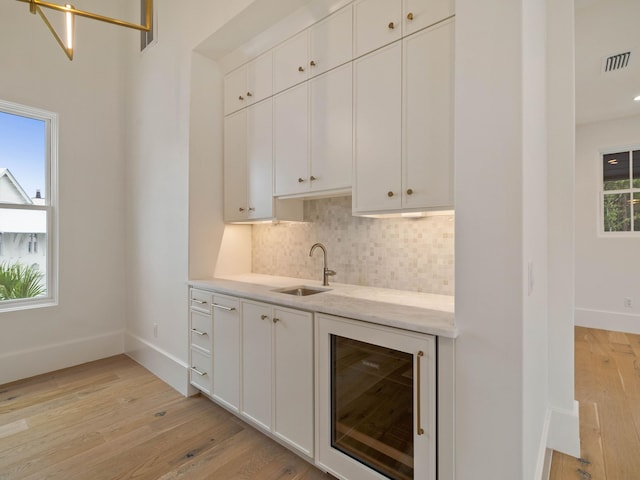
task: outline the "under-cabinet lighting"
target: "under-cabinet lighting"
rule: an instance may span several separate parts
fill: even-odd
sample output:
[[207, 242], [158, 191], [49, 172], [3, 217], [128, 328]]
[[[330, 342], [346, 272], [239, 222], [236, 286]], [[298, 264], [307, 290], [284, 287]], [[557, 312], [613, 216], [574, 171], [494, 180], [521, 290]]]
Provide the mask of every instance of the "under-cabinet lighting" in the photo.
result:
[[635, 97], [634, 100], [635, 101], [640, 102], [640, 95], [639, 95]]

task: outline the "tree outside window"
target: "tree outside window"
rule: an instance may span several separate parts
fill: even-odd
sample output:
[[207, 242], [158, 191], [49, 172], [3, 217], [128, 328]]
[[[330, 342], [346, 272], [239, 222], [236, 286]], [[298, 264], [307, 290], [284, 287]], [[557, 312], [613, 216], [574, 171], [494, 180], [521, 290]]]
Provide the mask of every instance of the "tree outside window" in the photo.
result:
[[640, 150], [627, 150], [602, 155], [602, 170], [603, 174], [602, 193], [602, 228], [605, 233], [620, 232], [640, 232]]

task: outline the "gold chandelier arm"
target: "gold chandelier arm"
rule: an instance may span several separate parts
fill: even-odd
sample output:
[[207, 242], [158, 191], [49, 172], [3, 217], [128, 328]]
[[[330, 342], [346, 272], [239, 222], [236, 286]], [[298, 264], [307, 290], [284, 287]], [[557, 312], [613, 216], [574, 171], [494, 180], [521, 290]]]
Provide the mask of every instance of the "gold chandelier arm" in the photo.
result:
[[46, 16], [36, 4], [35, 10], [40, 16], [56, 40], [59, 45], [63, 50], [69, 59], [69, 60], [73, 60], [73, 48], [67, 48], [62, 40], [51, 24]]
[[[16, 0], [25, 3], [29, 3], [31, 6], [31, 10], [33, 11], [34, 6], [47, 8], [104, 22], [146, 32], [150, 31], [152, 27], [152, 16], [153, 0], [146, 0], [145, 25], [137, 24], [110, 17], [105, 16], [56, 4], [40, 0]], [[51, 30], [51, 28], [48, 21], [46, 21], [46, 22]]]

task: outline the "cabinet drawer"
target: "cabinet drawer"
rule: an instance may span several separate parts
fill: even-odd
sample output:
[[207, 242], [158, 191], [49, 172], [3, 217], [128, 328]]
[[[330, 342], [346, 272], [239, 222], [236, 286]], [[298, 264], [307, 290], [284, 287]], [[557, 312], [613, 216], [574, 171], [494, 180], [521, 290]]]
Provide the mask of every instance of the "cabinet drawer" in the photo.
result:
[[221, 295], [215, 295], [211, 304], [213, 309], [214, 315], [218, 312], [229, 312], [234, 313], [237, 315], [239, 307], [239, 303], [238, 299]]
[[212, 338], [212, 323], [210, 314], [206, 314], [193, 310], [190, 313], [191, 318], [190, 337], [190, 342], [192, 346], [196, 346], [210, 353], [211, 352]]
[[192, 349], [191, 352], [190, 379], [191, 383], [198, 388], [206, 393], [211, 394], [212, 392], [212, 380], [211, 376], [212, 368], [211, 356]]
[[211, 300], [212, 296], [211, 292], [209, 292], [192, 288], [190, 291], [190, 304], [191, 308], [199, 310], [203, 312], [211, 313]]

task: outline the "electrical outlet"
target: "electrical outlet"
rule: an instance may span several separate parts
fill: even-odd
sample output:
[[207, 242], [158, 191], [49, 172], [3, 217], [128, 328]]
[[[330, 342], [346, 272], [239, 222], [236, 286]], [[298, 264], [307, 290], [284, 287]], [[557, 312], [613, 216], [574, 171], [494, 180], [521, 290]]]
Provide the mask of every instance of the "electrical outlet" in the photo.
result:
[[632, 299], [629, 297], [625, 297], [624, 300], [624, 307], [627, 308], [632, 308]]
[[156, 339], [158, 336], [158, 325], [159, 324], [155, 323], [153, 325], [153, 334]]

